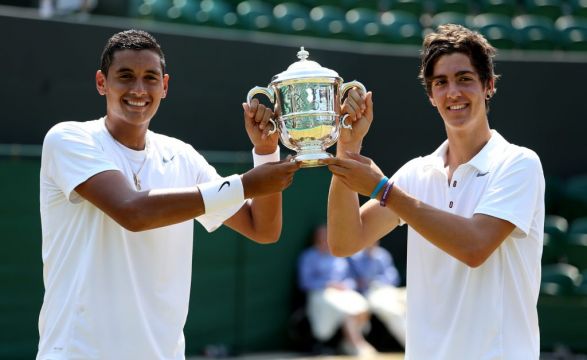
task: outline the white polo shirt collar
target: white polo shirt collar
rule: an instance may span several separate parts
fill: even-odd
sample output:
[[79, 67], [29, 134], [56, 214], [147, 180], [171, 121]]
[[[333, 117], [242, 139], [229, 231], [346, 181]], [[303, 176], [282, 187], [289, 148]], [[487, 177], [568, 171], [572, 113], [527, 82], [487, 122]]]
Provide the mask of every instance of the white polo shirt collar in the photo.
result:
[[[486, 145], [468, 162], [465, 164], [472, 166], [482, 173], [489, 171], [491, 164], [492, 158], [494, 158], [495, 152], [503, 148], [503, 146], [509, 144], [497, 131], [492, 129], [490, 138]], [[424, 161], [424, 169], [429, 170], [433, 169], [439, 171], [444, 174], [445, 172], [445, 161], [448, 148], [448, 140], [445, 140], [433, 153], [423, 159]]]

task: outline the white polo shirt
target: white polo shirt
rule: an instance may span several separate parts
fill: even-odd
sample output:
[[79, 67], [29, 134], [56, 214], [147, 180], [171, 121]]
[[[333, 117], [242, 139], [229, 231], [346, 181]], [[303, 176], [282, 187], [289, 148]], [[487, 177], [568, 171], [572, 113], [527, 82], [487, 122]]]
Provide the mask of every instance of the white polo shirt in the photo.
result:
[[407, 275], [408, 303], [406, 360], [486, 360], [493, 359], [530, 360], [539, 358], [539, 332], [536, 306], [540, 287], [544, 213], [544, 176], [539, 158], [532, 150], [508, 143], [497, 131], [492, 130], [492, 137], [482, 150], [467, 163], [459, 166], [454, 173], [450, 185], [444, 166], [448, 144], [447, 140], [431, 155], [414, 159], [402, 167], [393, 177], [399, 187], [416, 198], [439, 209], [466, 217], [480, 213], [507, 220], [517, 227], [481, 266], [473, 269], [438, 248], [409, 227], [408, 232]]
[[[183, 329], [187, 316], [191, 281], [193, 241], [193, 220], [145, 231], [129, 232], [98, 208], [75, 192], [75, 188], [93, 175], [109, 170], [118, 170], [134, 185], [128, 153], [133, 151], [121, 148], [109, 134], [102, 119], [85, 122], [66, 122], [55, 125], [46, 135], [43, 147], [40, 177], [40, 208], [43, 236], [42, 252], [45, 293], [39, 320], [39, 346], [37, 360], [85, 359], [106, 360], [181, 360], [185, 358], [185, 344]], [[133, 155], [146, 159], [140, 175], [143, 190], [188, 187], [220, 178], [215, 169], [189, 145], [178, 140], [149, 131], [147, 135], [149, 148]], [[197, 220], [210, 232], [239, 209], [241, 205], [201, 216]]]

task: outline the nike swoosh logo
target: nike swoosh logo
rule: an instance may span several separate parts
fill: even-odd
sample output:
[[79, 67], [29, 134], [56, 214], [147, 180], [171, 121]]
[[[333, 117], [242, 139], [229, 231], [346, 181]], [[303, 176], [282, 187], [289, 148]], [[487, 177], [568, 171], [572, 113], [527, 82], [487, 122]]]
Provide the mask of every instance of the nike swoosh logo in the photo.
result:
[[481, 177], [486, 175], [490, 172], [488, 171], [484, 172], [486, 173], [478, 173], [477, 172], [476, 177]]
[[230, 182], [228, 181], [226, 181], [222, 183], [218, 190], [219, 193], [221, 189], [226, 185], [229, 187], [230, 187]]
[[175, 154], [173, 155], [168, 159], [167, 160], [164, 156], [163, 159], [163, 163], [167, 163], [171, 161], [175, 158]]

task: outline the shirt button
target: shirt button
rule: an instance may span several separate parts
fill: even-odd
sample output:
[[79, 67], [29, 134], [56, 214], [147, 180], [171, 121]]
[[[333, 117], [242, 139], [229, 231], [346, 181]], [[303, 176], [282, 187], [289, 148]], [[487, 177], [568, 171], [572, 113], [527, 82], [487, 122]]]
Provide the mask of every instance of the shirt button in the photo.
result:
[[453, 206], [453, 201], [450, 201], [449, 206], [449, 208], [452, 208]]
[[453, 187], [456, 187], [457, 183], [457, 182], [455, 179], [453, 182]]

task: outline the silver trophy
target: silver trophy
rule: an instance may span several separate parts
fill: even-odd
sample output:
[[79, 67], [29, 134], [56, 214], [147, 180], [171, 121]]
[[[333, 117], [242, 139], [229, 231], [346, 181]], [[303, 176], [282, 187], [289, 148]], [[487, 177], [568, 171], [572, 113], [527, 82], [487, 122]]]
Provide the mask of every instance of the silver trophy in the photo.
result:
[[264, 94], [275, 105], [275, 112], [276, 120], [269, 120], [273, 126], [269, 133], [279, 132], [281, 141], [286, 147], [297, 152], [293, 160], [302, 161], [302, 167], [309, 167], [320, 166], [318, 160], [334, 156], [325, 151], [337, 141], [340, 133], [340, 126], [347, 128], [353, 128], [344, 122], [346, 117], [341, 118], [341, 99], [348, 90], [355, 87], [366, 93], [365, 87], [358, 81], [343, 83], [343, 79], [333, 70], [322, 67], [316, 62], [308, 60], [309, 52], [302, 47], [296, 55], [300, 60], [290, 65], [286, 71], [274, 76], [268, 87], [254, 87], [247, 93], [247, 104], [257, 94]]

